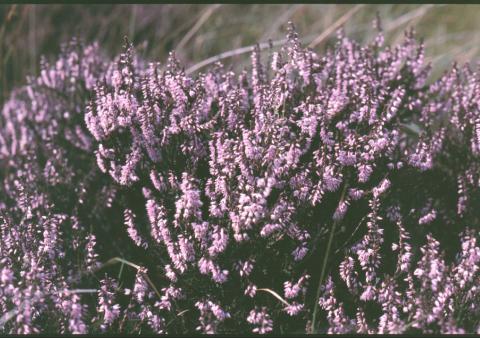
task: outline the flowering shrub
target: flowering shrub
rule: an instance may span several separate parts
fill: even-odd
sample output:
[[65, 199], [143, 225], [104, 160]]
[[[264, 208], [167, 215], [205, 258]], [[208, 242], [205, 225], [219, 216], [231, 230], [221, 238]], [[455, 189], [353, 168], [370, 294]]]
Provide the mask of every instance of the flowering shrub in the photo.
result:
[[429, 65], [424, 65], [424, 46], [408, 31], [402, 44], [385, 48], [381, 29], [373, 42], [363, 47], [339, 32], [336, 44], [322, 55], [304, 48], [291, 24], [286, 45], [278, 52], [270, 53], [265, 63], [258, 48], [253, 51], [251, 70], [235, 73], [219, 64], [196, 77], [186, 74], [172, 53], [166, 64], [146, 63], [135, 55], [132, 45], [126, 40], [124, 52], [112, 61], [103, 55], [97, 45], [85, 46], [76, 40], [65, 46], [55, 63], [43, 59], [40, 77], [29, 79], [28, 85], [13, 92], [0, 117], [1, 240], [0, 245], [0, 328], [4, 333], [56, 332], [170, 333], [309, 332], [347, 333], [454, 332], [478, 332], [480, 317], [478, 313], [480, 250], [477, 244], [479, 217], [476, 207], [480, 199], [480, 86], [479, 75], [468, 67], [455, 66], [436, 82], [428, 83]]

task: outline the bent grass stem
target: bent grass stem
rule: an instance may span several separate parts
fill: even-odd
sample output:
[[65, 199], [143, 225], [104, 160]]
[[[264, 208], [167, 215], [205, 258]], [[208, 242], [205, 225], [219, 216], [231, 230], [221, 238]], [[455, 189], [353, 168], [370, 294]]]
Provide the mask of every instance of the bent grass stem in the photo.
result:
[[[320, 297], [321, 289], [324, 281], [326, 270], [327, 265], [335, 232], [337, 225], [340, 221], [334, 221], [331, 229], [327, 245], [326, 251], [324, 257], [320, 276], [317, 289], [313, 314], [311, 328], [311, 333], [315, 333], [316, 327], [317, 318], [319, 303], [318, 305], [318, 300]], [[340, 202], [344, 200], [347, 187], [347, 181], [346, 181], [340, 198]]]

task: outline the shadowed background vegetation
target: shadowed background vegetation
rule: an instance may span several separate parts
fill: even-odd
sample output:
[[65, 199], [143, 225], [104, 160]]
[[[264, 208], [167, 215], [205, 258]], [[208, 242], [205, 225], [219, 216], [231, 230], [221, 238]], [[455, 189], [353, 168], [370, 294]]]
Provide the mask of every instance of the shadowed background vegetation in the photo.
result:
[[293, 4], [271, 5], [161, 5], [0, 5], [0, 105], [11, 89], [24, 83], [27, 75], [37, 75], [41, 55], [54, 56], [60, 49], [60, 44], [76, 36], [87, 42], [98, 41], [105, 52], [113, 56], [121, 51], [124, 36], [128, 36], [137, 48], [137, 52], [152, 60], [163, 62], [171, 50], [175, 50], [179, 58], [187, 68], [220, 53], [231, 51], [234, 56], [223, 59], [224, 63], [238, 67], [244, 67], [249, 61], [247, 50], [239, 48], [262, 42], [281, 40], [285, 37], [285, 25], [290, 19], [294, 22], [301, 37], [315, 49], [321, 49], [334, 38], [336, 29], [344, 23], [347, 34], [361, 42], [370, 39], [373, 33], [371, 24], [377, 11], [380, 15], [386, 35], [387, 42], [394, 43], [401, 39], [406, 28], [413, 26], [426, 43], [427, 61], [433, 61], [435, 76], [455, 60], [462, 64], [468, 60], [475, 61], [480, 53], [480, 5], [342, 5], [325, 4], [311, 5]]

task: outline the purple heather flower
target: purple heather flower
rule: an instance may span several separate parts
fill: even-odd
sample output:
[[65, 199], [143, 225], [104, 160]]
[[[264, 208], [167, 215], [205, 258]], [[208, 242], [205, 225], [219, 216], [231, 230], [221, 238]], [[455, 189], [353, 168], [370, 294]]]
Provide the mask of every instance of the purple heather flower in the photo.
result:
[[270, 317], [270, 315], [266, 311], [265, 307], [261, 309], [255, 309], [251, 310], [247, 318], [247, 322], [255, 326], [252, 332], [254, 333], [265, 334], [271, 332], [273, 329], [273, 322]]

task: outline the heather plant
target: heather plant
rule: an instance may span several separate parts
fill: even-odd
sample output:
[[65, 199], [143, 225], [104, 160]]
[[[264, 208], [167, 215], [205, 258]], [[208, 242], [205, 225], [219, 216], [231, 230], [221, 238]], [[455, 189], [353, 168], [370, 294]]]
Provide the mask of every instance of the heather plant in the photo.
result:
[[40, 76], [12, 93], [2, 110], [0, 121], [1, 236], [0, 253], [1, 332], [9, 333], [52, 332], [81, 333], [247, 333], [327, 332], [331, 333], [478, 332], [480, 317], [478, 312], [480, 252], [478, 241], [479, 163], [480, 146], [479, 75], [469, 66], [454, 66], [435, 82], [428, 79], [430, 65], [424, 63], [424, 46], [410, 30], [398, 46], [385, 46], [380, 20], [376, 20], [377, 37], [364, 47], [339, 32], [335, 43], [321, 55], [303, 47], [293, 25], [289, 24], [287, 42], [280, 50], [261, 53], [259, 46], [252, 51], [250, 68], [236, 74], [219, 63], [199, 75], [187, 74], [172, 52], [165, 64], [149, 63], [138, 57], [127, 39], [122, 54], [110, 61], [96, 45], [87, 46], [75, 40], [64, 47], [56, 62], [42, 61]]

